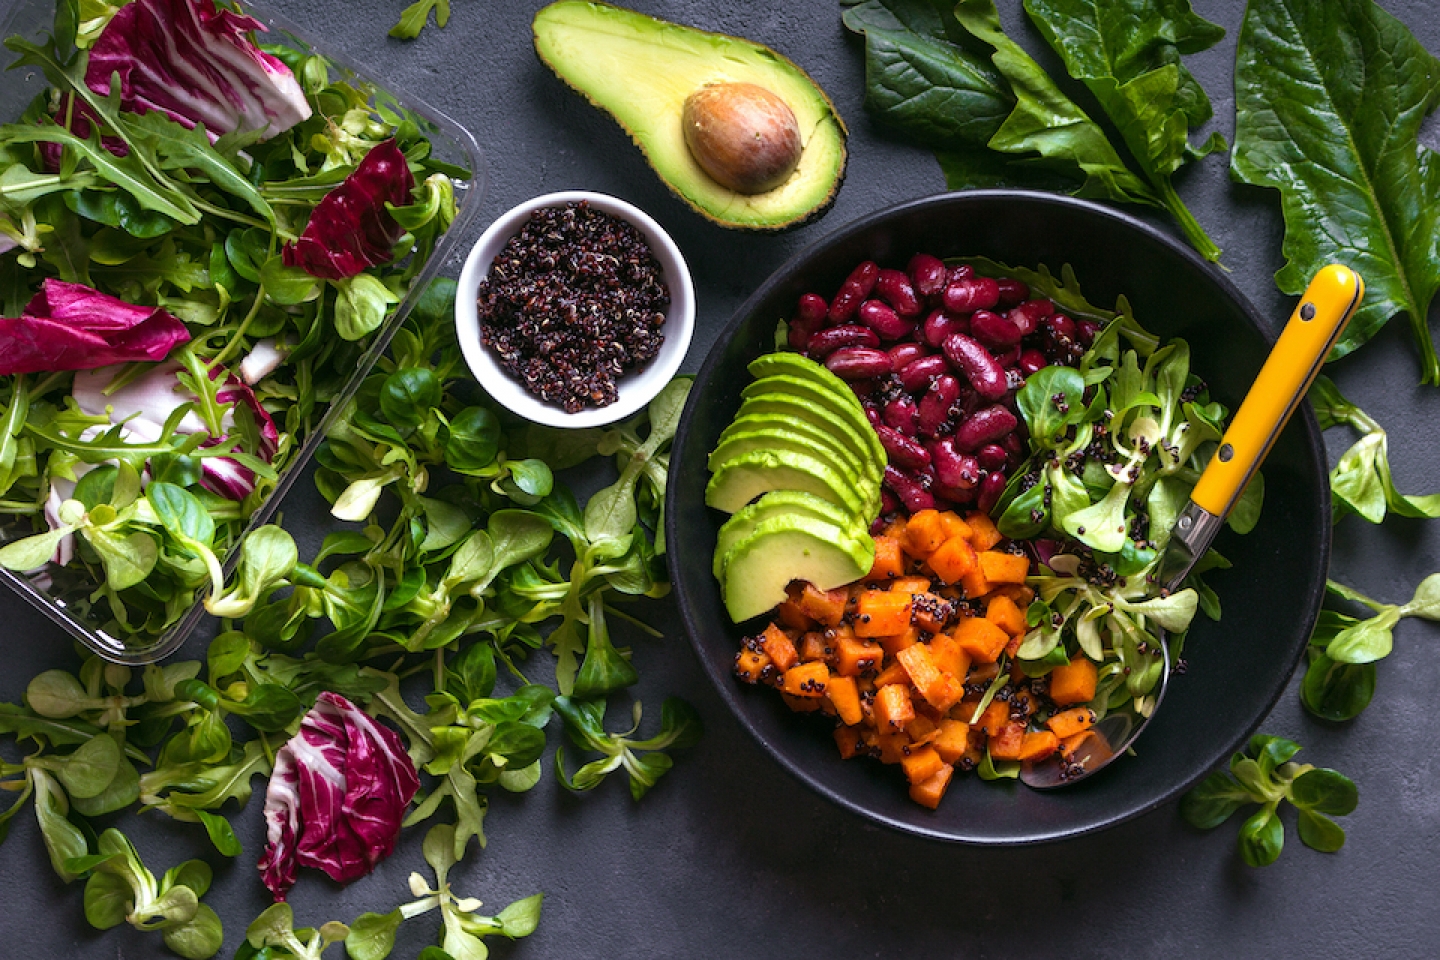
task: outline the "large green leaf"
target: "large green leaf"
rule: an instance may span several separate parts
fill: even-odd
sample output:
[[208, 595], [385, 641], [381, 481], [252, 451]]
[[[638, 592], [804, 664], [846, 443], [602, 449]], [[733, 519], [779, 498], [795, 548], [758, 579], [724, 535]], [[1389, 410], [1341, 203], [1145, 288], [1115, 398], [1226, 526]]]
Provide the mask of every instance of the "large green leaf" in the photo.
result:
[[1224, 29], [1192, 13], [1188, 0], [1024, 0], [1031, 19], [1061, 57], [1071, 76], [1085, 83], [1115, 125], [1143, 172], [1196, 249], [1212, 261], [1221, 253], [1175, 193], [1169, 177], [1194, 155], [1225, 147], [1218, 134], [1197, 152], [1188, 141], [1189, 127], [1206, 122], [1212, 113], [1207, 95], [1180, 61], [1180, 53], [1206, 49], [1223, 38]]
[[1437, 214], [1440, 210], [1440, 167], [1431, 151], [1417, 147], [1420, 123], [1440, 102], [1440, 65], [1399, 21], [1368, 0], [1251, 0], [1239, 39], [1236, 75], [1236, 138], [1231, 173], [1242, 182], [1280, 189], [1286, 229], [1283, 249], [1288, 263], [1275, 277], [1282, 292], [1300, 294], [1316, 270], [1330, 262], [1345, 263], [1358, 271], [1366, 283], [1366, 298], [1331, 356], [1338, 359], [1363, 344], [1396, 313], [1408, 313], [1421, 353], [1424, 382], [1440, 385], [1440, 366], [1426, 323], [1429, 305], [1440, 283], [1440, 252], [1437, 248]]

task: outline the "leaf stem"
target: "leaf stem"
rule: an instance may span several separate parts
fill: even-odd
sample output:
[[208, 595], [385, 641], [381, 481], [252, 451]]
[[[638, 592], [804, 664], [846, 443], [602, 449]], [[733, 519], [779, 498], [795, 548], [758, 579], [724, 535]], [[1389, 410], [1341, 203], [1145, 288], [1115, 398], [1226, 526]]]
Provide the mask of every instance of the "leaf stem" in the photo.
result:
[[1425, 309], [1418, 309], [1409, 313], [1410, 325], [1419, 351], [1422, 370], [1422, 384], [1431, 385], [1440, 385], [1440, 360], [1437, 355], [1433, 339], [1428, 326], [1428, 303]]
[[265, 290], [263, 282], [257, 289], [254, 300], [250, 309], [235, 332], [216, 356], [211, 361], [212, 365], [222, 365], [228, 358], [257, 316], [260, 308], [265, 298]]
[[1175, 219], [1189, 242], [1207, 261], [1214, 262], [1218, 261], [1223, 251], [1212, 241], [1176, 192], [1168, 176], [1153, 177], [1153, 183], [1159, 193], [1163, 203]]

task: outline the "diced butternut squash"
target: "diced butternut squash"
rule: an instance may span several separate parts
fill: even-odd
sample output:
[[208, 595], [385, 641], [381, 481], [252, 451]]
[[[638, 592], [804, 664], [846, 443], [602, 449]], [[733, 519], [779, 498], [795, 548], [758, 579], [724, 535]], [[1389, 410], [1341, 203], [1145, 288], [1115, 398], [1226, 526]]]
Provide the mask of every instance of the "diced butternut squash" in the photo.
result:
[[911, 751], [900, 763], [907, 779], [912, 784], [923, 782], [936, 773], [945, 764], [935, 749], [927, 745]]
[[930, 641], [930, 652], [933, 660], [939, 669], [963, 684], [970, 666], [970, 656], [953, 636], [946, 634], [939, 634]]
[[990, 584], [979, 565], [977, 556], [977, 561], [975, 566], [964, 574], [960, 579], [960, 583], [966, 597], [970, 599], [978, 599], [988, 594], [991, 588]]
[[989, 742], [989, 748], [992, 758], [996, 760], [1020, 760], [1026, 733], [1023, 724], [1016, 722], [1009, 722], [1004, 725], [997, 734], [991, 736]]
[[977, 563], [975, 550], [966, 538], [957, 536], [947, 540], [927, 558], [930, 568], [940, 580], [948, 584], [953, 584], [958, 582], [975, 568]]
[[930, 742], [944, 761], [950, 764], [957, 762], [967, 751], [969, 727], [966, 723], [948, 717], [940, 721], [935, 739]]
[[988, 550], [1002, 540], [1003, 536], [987, 514], [977, 511], [972, 511], [965, 516], [965, 521], [971, 528], [972, 532], [971, 541], [977, 551]]
[[945, 629], [954, 612], [951, 604], [927, 590], [912, 594], [912, 607], [911, 614], [912, 622], [922, 630], [932, 633], [938, 633]]
[[1069, 758], [1079, 753], [1083, 756], [1096, 756], [1101, 757], [1108, 756], [1110, 751], [1109, 747], [1095, 730], [1089, 729], [1062, 739], [1059, 745], [1059, 750], [1065, 757]]
[[766, 627], [761, 639], [762, 650], [767, 654], [777, 669], [782, 672], [787, 671], [797, 663], [799, 659], [798, 654], [792, 641], [788, 635], [773, 623]]
[[916, 716], [911, 702], [908, 685], [896, 683], [880, 687], [875, 694], [874, 715], [877, 728], [883, 733], [898, 733]]
[[825, 694], [834, 706], [841, 721], [848, 726], [860, 723], [863, 716], [856, 681], [851, 677], [831, 675], [826, 683]]
[[[917, 716], [906, 725], [905, 732], [913, 744], [923, 745], [932, 741], [938, 733], [938, 727], [932, 719], [917, 710]], [[912, 706], [916, 705], [912, 700]]]
[[737, 655], [734, 673], [742, 681], [752, 684], [759, 683], [765, 676], [766, 668], [771, 666], [770, 656], [761, 651], [742, 649]]
[[802, 636], [798, 651], [800, 659], [805, 662], [826, 660], [833, 651], [823, 634], [817, 631], [812, 631]]
[[911, 594], [924, 593], [931, 589], [932, 583], [928, 577], [912, 576], [902, 576], [891, 582], [890, 587], [891, 592]]
[[896, 658], [909, 674], [911, 682], [930, 705], [939, 711], [946, 711], [963, 697], [963, 685], [952, 676], [941, 671], [934, 662], [927, 645], [918, 643], [897, 653]]
[[829, 702], [819, 698], [804, 696], [793, 696], [782, 689], [780, 694], [783, 701], [792, 711], [804, 713], [821, 711], [824, 704]]
[[1046, 722], [1051, 731], [1059, 738], [1063, 740], [1091, 728], [1096, 720], [1094, 711], [1087, 707], [1081, 706], [1061, 711], [1051, 716]]
[[866, 592], [859, 597], [855, 630], [857, 637], [885, 637], [903, 633], [910, 625], [912, 601], [908, 594], [899, 594], [876, 590]]
[[875, 557], [870, 570], [864, 579], [868, 582], [875, 583], [885, 582], [904, 575], [904, 558], [900, 540], [895, 537], [882, 535], [874, 538], [875, 548]]
[[911, 625], [901, 632], [890, 636], [881, 637], [877, 640], [885, 653], [893, 656], [901, 650], [918, 642], [920, 634], [919, 630], [915, 625]]
[[1028, 731], [1024, 734], [1017, 759], [1024, 761], [1038, 761], [1047, 758], [1057, 749], [1059, 741], [1055, 734], [1047, 729], [1042, 731]]
[[1034, 590], [1028, 586], [1016, 584], [1001, 584], [993, 586], [991, 595], [1002, 594], [1009, 597], [1022, 611], [1033, 601], [1035, 594]]
[[1021, 610], [1008, 595], [992, 592], [987, 604], [985, 618], [1007, 633], [1012, 638], [1023, 636], [1028, 630], [1025, 612]]
[[835, 627], [839, 625], [844, 615], [848, 592], [844, 588], [828, 591], [821, 591], [809, 583], [805, 583], [798, 602], [800, 610], [807, 616], [827, 627]]
[[842, 726], [835, 729], [833, 735], [842, 759], [850, 759], [858, 754], [860, 741], [860, 731], [858, 727], [852, 726]]
[[877, 690], [886, 686], [898, 684], [905, 685], [909, 683], [909, 676], [904, 667], [899, 662], [888, 664], [875, 678], [874, 682]]
[[828, 667], [822, 662], [810, 662], [795, 666], [784, 672], [783, 690], [794, 697], [811, 698], [819, 698], [825, 695], [830, 675]]
[[972, 528], [958, 515], [952, 511], [946, 511], [940, 514], [940, 526], [946, 540], [956, 537], [961, 537], [968, 540], [973, 534]]
[[877, 670], [882, 659], [883, 651], [880, 646], [872, 642], [841, 636], [835, 643], [835, 671], [842, 676], [856, 677]]
[[1054, 703], [1062, 706], [1080, 703], [1086, 703], [1095, 698], [1098, 676], [1097, 666], [1087, 657], [1082, 655], [1067, 664], [1055, 667], [1049, 674], [1049, 696]]
[[786, 600], [780, 604], [777, 610], [776, 619], [783, 628], [800, 632], [814, 630], [818, 624], [816, 620], [805, 613], [798, 603], [792, 600]]
[[909, 738], [902, 732], [891, 734], [882, 733], [876, 735], [874, 745], [879, 749], [881, 762], [885, 764], [898, 764], [906, 758], [909, 745]]
[[1008, 704], [998, 700], [993, 700], [983, 711], [977, 726], [984, 730], [987, 735], [991, 737], [998, 736], [1002, 728], [1010, 722], [1010, 716]]
[[940, 768], [928, 779], [920, 783], [912, 783], [909, 789], [909, 795], [912, 800], [932, 810], [937, 808], [953, 776], [954, 768], [948, 764], [942, 764]]
[[945, 537], [939, 512], [933, 509], [925, 509], [912, 514], [907, 524], [903, 547], [906, 553], [920, 560], [928, 558], [944, 541]]
[[991, 663], [996, 661], [1004, 650], [1010, 638], [1005, 632], [986, 619], [977, 617], [963, 618], [951, 631], [951, 635], [968, 654], [973, 662]]
[[1028, 574], [1029, 560], [1027, 556], [988, 550], [978, 554], [979, 567], [990, 585], [1003, 584], [1023, 584]]

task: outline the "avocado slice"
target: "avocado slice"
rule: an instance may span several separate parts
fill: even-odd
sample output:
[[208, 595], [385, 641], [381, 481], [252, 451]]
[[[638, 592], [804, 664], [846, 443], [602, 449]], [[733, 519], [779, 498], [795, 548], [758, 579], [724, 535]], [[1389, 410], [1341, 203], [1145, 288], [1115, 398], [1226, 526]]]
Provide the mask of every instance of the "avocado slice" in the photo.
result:
[[[819, 216], [830, 206], [844, 177], [847, 129], [827, 96], [802, 69], [775, 51], [751, 41], [683, 26], [603, 3], [561, 0], [538, 11], [532, 23], [537, 54], [560, 78], [610, 114], [630, 136], [667, 186], [697, 211], [722, 226], [756, 230], [776, 230], [796, 226]], [[690, 152], [682, 122], [687, 100], [702, 88], [721, 84], [754, 85], [780, 98], [793, 114], [801, 142], [798, 164], [780, 185], [753, 195], [736, 191], [713, 179]]]
[[849, 444], [845, 439], [831, 430], [829, 423], [816, 423], [799, 416], [780, 412], [758, 413], [742, 413], [721, 433], [718, 443], [722, 444], [737, 435], [761, 432], [779, 432], [812, 444], [823, 445], [842, 459], [851, 472], [868, 476], [873, 474], [867, 457], [863, 458]]
[[841, 527], [807, 516], [787, 514], [768, 519], [758, 524], [753, 532], [729, 548], [723, 562], [724, 580], [723, 587], [724, 601], [732, 621], [739, 623], [769, 611], [786, 599], [785, 589], [792, 580], [805, 580], [826, 591], [856, 581], [865, 575], [873, 564], [874, 542], [868, 536], [859, 542], [847, 536]]
[[724, 563], [731, 547], [743, 540], [755, 531], [761, 523], [779, 516], [792, 515], [811, 518], [831, 524], [853, 539], [862, 543], [868, 531], [860, 526], [856, 518], [837, 508], [832, 503], [806, 492], [785, 490], [768, 493], [731, 516], [718, 531], [713, 566], [714, 576], [719, 580], [724, 580]]
[[798, 490], [814, 494], [853, 514], [860, 514], [868, 508], [868, 496], [823, 461], [810, 455], [790, 451], [752, 450], [716, 465], [705, 491], [705, 505], [733, 514], [761, 494], [776, 490]]
[[[824, 383], [807, 377], [787, 375], [772, 375], [752, 382], [741, 393], [742, 401], [772, 393], [786, 394], [796, 398], [811, 407], [817, 417], [842, 422], [855, 436], [871, 459], [883, 470], [886, 459], [884, 448], [857, 400], [838, 396]], [[742, 402], [741, 413], [746, 412]]]
[[852, 460], [878, 481], [883, 475], [883, 461], [877, 462], [864, 436], [846, 420], [800, 396], [790, 393], [777, 392], [756, 394], [744, 400], [731, 429], [742, 421], [759, 422], [773, 418], [785, 420], [799, 420], [818, 430], [822, 430], [849, 453]]
[[758, 430], [752, 432], [738, 433], [722, 439], [710, 456], [708, 465], [713, 470], [729, 460], [751, 451], [760, 450], [789, 451], [821, 460], [855, 488], [863, 493], [867, 504], [872, 503], [878, 508], [879, 487], [868, 473], [852, 469], [848, 461], [837, 453], [828, 445], [776, 431]]

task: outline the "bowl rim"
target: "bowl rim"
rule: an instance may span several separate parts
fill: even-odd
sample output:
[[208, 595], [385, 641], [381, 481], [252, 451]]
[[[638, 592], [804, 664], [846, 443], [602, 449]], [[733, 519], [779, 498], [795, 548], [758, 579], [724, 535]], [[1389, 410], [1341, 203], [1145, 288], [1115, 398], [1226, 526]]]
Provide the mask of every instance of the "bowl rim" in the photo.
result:
[[[1049, 829], [1038, 823], [1028, 835], [989, 836], [968, 834], [898, 820], [858, 802], [815, 777], [760, 731], [740, 699], [741, 691], [728, 671], [715, 668], [697, 639], [701, 626], [692, 610], [692, 598], [685, 578], [672, 575], [678, 561], [667, 551], [672, 587], [692, 650], [736, 721], [785, 771], [829, 801], [858, 816], [909, 835], [970, 846], [1017, 847], [1065, 841], [1106, 830], [1156, 810], [1199, 782], [1255, 733], [1287, 689], [1317, 619], [1324, 596], [1324, 574], [1305, 599], [1305, 625], [1290, 661], [1285, 683], [1278, 684], [1259, 713], [1233, 742], [1228, 743], [1195, 773], [1144, 802], [1075, 828]], [[697, 375], [672, 445], [672, 462], [690, 439], [700, 397], [720, 366], [725, 349], [753, 311], [803, 264], [825, 250], [914, 209], [969, 198], [980, 200], [1004, 199], [1080, 209], [1113, 220], [1137, 232], [1142, 238], [1165, 246], [1199, 268], [1239, 305], [1269, 350], [1278, 337], [1261, 314], [1232, 281], [1181, 240], [1147, 222], [1103, 204], [1064, 195], [1024, 189], [993, 188], [944, 192], [914, 199], [867, 214], [814, 241], [786, 260], [745, 300], [715, 338]], [[1328, 478], [1322, 435], [1311, 406], [1302, 402], [1291, 422], [1298, 420], [1310, 452], [1309, 470]], [[682, 543], [678, 502], [680, 484], [671, 484], [667, 492], [665, 537], [668, 543]], [[1321, 571], [1328, 570], [1334, 529], [1325, 523], [1313, 561]], [[1328, 481], [1319, 486], [1324, 503], [1316, 506], [1329, 516]]]
[[[629, 417], [645, 407], [677, 373], [687, 354], [694, 328], [695, 298], [691, 273], [679, 247], [659, 223], [634, 204], [607, 194], [578, 189], [545, 194], [519, 203], [495, 219], [478, 238], [468, 254], [458, 280], [455, 315], [457, 337], [470, 372], [488, 396], [521, 418], [548, 426], [575, 429], [608, 425]], [[642, 369], [625, 374], [618, 382], [619, 397], [614, 404], [570, 413], [529, 393], [496, 359], [493, 352], [481, 345], [476, 297], [479, 285], [502, 247], [534, 211], [584, 200], [593, 207], [629, 222], [642, 232], [657, 260], [672, 297], [665, 321], [664, 341], [658, 354]]]

